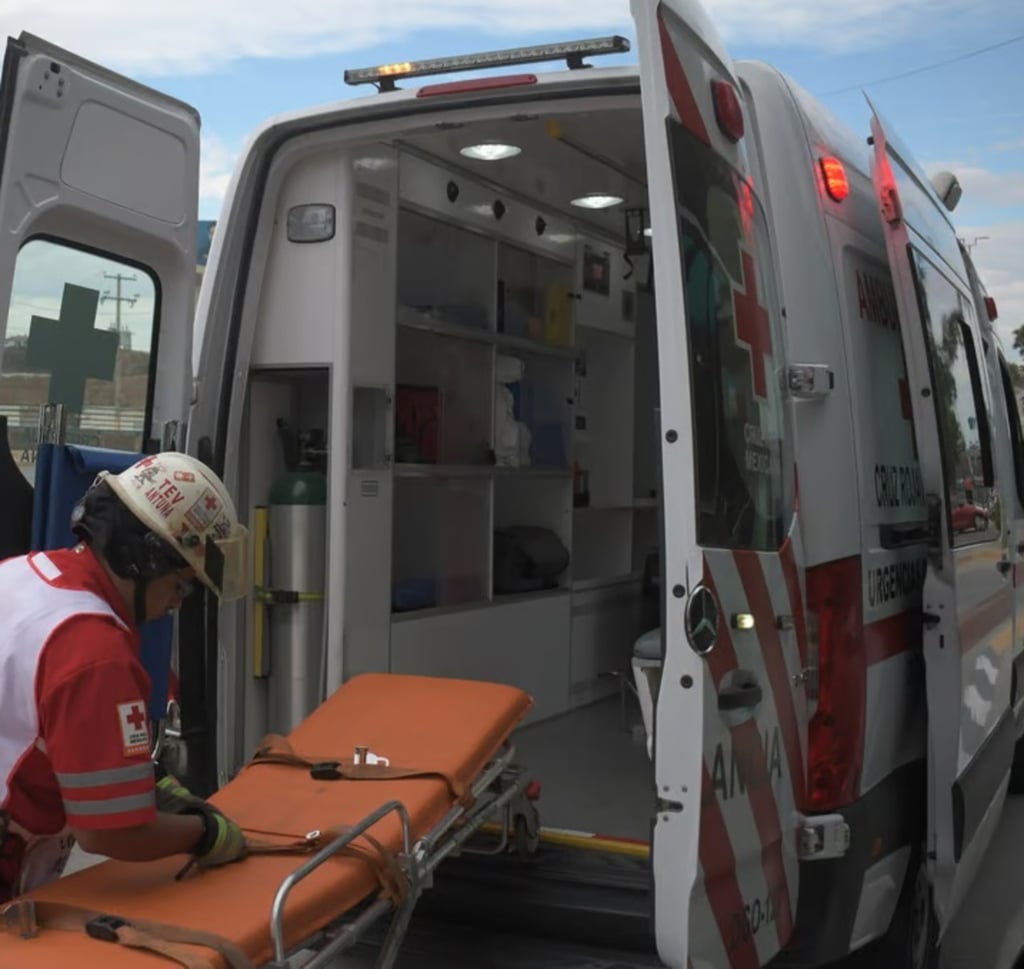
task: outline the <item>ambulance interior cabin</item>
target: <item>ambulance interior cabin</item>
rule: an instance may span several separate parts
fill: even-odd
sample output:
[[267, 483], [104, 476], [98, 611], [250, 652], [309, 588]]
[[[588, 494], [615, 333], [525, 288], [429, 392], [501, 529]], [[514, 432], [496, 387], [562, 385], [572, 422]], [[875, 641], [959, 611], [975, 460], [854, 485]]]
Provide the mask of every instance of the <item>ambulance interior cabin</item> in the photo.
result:
[[249, 605], [253, 647], [237, 680], [245, 698], [245, 727], [237, 753], [243, 759], [266, 731], [288, 731], [343, 679], [368, 670], [514, 683], [534, 696], [536, 706], [514, 740], [520, 761], [542, 788], [537, 804], [543, 826], [648, 842], [655, 801], [652, 764], [635, 675], [656, 684], [660, 651], [658, 373], [642, 117], [636, 90], [624, 97], [461, 111], [357, 144], [325, 133], [283, 165], [279, 191], [265, 202], [273, 227], [259, 284], [238, 480], [258, 556], [257, 586], [324, 597]]

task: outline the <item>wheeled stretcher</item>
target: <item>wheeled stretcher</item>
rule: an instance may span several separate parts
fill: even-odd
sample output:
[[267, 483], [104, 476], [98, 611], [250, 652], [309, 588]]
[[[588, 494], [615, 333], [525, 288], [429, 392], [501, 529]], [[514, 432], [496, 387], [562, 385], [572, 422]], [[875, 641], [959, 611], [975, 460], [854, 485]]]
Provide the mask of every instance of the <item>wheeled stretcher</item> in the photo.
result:
[[461, 850], [482, 825], [501, 821], [498, 851], [532, 806], [526, 799], [527, 777], [514, 763], [510, 735], [532, 706], [531, 697], [516, 688], [492, 683], [388, 674], [365, 674], [348, 681], [287, 737], [267, 737], [250, 762], [209, 800], [244, 828], [253, 852], [241, 862], [201, 872], [193, 869], [178, 879], [186, 859], [180, 856], [144, 863], [108, 861], [55, 881], [5, 905], [1, 914], [6, 931], [0, 934], [0, 967], [44, 969], [161, 969], [178, 964], [193, 969], [283, 969], [296, 954], [313, 955], [303, 969], [321, 966], [358, 941], [380, 918], [392, 917], [377, 965], [392, 965], [418, 899], [431, 884], [432, 873], [446, 857]]

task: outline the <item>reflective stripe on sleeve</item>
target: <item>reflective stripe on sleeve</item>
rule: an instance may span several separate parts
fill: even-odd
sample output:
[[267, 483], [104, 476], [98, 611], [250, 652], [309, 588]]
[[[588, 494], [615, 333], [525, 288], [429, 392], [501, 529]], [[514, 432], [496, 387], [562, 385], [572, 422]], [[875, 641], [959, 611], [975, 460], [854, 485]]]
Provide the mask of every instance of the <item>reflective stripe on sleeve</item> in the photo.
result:
[[92, 800], [76, 800], [66, 797], [62, 800], [68, 817], [81, 816], [93, 817], [100, 816], [127, 814], [150, 811], [155, 808], [155, 793], [151, 791], [146, 793]]
[[122, 767], [85, 772], [69, 773], [56, 773], [56, 778], [62, 789], [75, 789], [105, 787], [144, 780], [155, 776], [152, 763], [146, 762]]

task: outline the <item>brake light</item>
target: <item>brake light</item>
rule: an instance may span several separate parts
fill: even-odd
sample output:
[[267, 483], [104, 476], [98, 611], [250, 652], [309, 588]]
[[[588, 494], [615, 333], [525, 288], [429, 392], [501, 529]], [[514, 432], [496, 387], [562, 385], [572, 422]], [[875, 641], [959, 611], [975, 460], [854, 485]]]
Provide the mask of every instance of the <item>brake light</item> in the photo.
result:
[[537, 83], [537, 74], [516, 74], [492, 77], [450, 82], [424, 86], [417, 91], [418, 98], [450, 94], [459, 94], [503, 88], [528, 85]]
[[716, 118], [720, 129], [731, 141], [736, 142], [744, 136], [744, 121], [742, 111], [736, 91], [731, 84], [720, 80], [713, 80], [711, 84], [713, 101]]
[[849, 195], [849, 186], [844, 167], [839, 159], [831, 156], [827, 156], [820, 159], [820, 165], [824, 179], [826, 190], [831, 198], [836, 201], [841, 201]]
[[854, 802], [857, 794], [863, 762], [866, 688], [866, 656], [863, 640], [861, 562], [859, 557], [851, 557], [808, 569], [806, 577], [809, 658], [811, 667], [817, 669], [816, 698], [817, 704], [810, 721], [808, 741], [808, 778], [805, 811], [832, 811]]
[[994, 322], [998, 317], [997, 307], [994, 298], [987, 296], [984, 299], [988, 320]]

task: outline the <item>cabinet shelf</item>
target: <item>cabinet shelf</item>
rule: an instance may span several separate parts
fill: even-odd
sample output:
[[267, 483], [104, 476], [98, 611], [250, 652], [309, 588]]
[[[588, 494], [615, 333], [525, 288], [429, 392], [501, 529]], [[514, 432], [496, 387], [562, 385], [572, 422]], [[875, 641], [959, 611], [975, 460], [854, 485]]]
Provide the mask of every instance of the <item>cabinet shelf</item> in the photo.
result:
[[413, 463], [396, 463], [394, 467], [394, 474], [399, 477], [422, 477], [459, 479], [464, 478], [518, 477], [547, 478], [568, 478], [572, 472], [567, 468], [554, 468], [525, 466], [521, 467], [500, 466], [488, 464], [472, 465], [419, 464]]
[[415, 316], [407, 311], [398, 317], [398, 325], [403, 328], [446, 337], [471, 341], [495, 346], [502, 350], [528, 354], [549, 356], [571, 360], [575, 359], [577, 351], [574, 347], [545, 343], [527, 338], [494, 332], [473, 326], [436, 319], [424, 314]]

